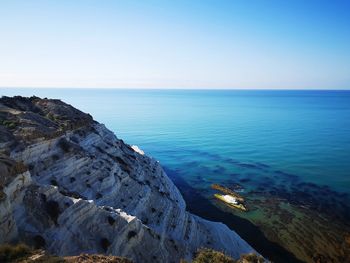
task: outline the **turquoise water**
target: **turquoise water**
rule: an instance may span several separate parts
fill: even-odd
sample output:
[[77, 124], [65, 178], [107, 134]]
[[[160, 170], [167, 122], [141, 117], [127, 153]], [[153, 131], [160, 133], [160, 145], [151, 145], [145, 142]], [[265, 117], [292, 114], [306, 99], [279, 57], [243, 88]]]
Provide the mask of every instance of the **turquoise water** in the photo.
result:
[[[182, 169], [192, 162], [193, 176], [208, 176], [210, 180], [228, 175], [218, 173], [209, 176], [201, 170], [218, 164], [230, 170], [230, 163], [220, 163], [220, 158], [225, 159], [230, 158], [245, 163], [261, 163], [282, 171], [296, 175], [305, 181], [328, 186], [336, 190], [350, 193], [350, 91], [215, 91], [151, 90], [65, 90], [19, 89], [15, 90], [1, 89], [1, 95], [33, 95], [61, 99], [90, 114], [98, 121], [103, 123], [129, 144], [135, 144], [160, 161], [164, 166], [174, 169]], [[200, 169], [196, 172], [196, 166]]]
[[[129, 144], [137, 145], [148, 154], [159, 160], [183, 193], [187, 203], [192, 211], [213, 220], [223, 221], [235, 229], [247, 240], [267, 256], [272, 247], [264, 247], [264, 241], [256, 241], [256, 230], [245, 234], [246, 224], [243, 228], [235, 227], [243, 223], [229, 214], [220, 214], [219, 210], [208, 210], [208, 205], [201, 205], [204, 200], [212, 201], [213, 192], [210, 188], [211, 183], [220, 183], [228, 186], [239, 185], [247, 196], [254, 196], [255, 201], [263, 198], [285, 200], [283, 207], [293, 205], [299, 210], [293, 214], [306, 212], [309, 225], [305, 222], [305, 231], [310, 228], [310, 239], [313, 243], [312, 221], [317, 220], [322, 221], [325, 215], [329, 218], [327, 222], [333, 222], [337, 226], [327, 228], [328, 223], [319, 223], [326, 226], [324, 239], [320, 241], [319, 251], [326, 250], [323, 246], [333, 231], [335, 243], [342, 239], [341, 231], [349, 231], [347, 223], [350, 219], [349, 197], [350, 189], [350, 91], [265, 91], [252, 90], [248, 91], [168, 90], [139, 90], [43, 89], [0, 89], [2, 95], [34, 95], [42, 97], [58, 98], [92, 115], [95, 120], [103, 123], [119, 137]], [[267, 226], [273, 232], [285, 231], [283, 223], [290, 216], [285, 209], [280, 210], [268, 203], [259, 206], [252, 202], [255, 207], [250, 213], [238, 215], [249, 220], [258, 226], [264, 215], [281, 214], [281, 228], [272, 228], [268, 225], [264, 226], [264, 235], [268, 236]], [[297, 250], [286, 234], [281, 232], [281, 236], [274, 240], [306, 262], [312, 255], [312, 250], [307, 256]], [[274, 249], [270, 256], [276, 262], [293, 262], [283, 256], [273, 258], [278, 252]], [[204, 199], [200, 201], [194, 200], [199, 192]], [[292, 230], [292, 239], [298, 231]], [[300, 207], [309, 209], [303, 211]], [[229, 224], [234, 221], [233, 227]]]

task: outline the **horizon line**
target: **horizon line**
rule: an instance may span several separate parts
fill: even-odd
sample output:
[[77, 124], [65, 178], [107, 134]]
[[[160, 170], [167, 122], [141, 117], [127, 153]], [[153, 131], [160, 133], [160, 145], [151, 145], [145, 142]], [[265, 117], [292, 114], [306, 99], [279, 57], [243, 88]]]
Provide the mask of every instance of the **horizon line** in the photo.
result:
[[350, 91], [350, 87], [348, 88], [338, 88], [334, 89], [328, 88], [228, 88], [220, 87], [222, 88], [200, 87], [202, 88], [190, 87], [186, 88], [182, 87], [164, 87], [160, 88], [154, 87], [64, 87], [66, 86], [60, 87], [51, 86], [47, 87], [42, 87], [22, 86], [18, 86], [14, 87], [4, 86], [5, 87], [0, 86], [0, 89], [56, 89], [54, 90], [61, 89], [65, 89], [65, 90], [69, 89], [74, 90], [74, 89], [97, 90], [187, 90], [192, 91], [199, 90], [197, 91], [204, 90], [212, 90], [210, 91], [216, 90], [220, 91], [227, 90], [225, 91], [233, 90], [237, 90], [241, 91], [248, 90], [254, 90], [269, 91], [273, 90], [280, 91], [338, 91]]

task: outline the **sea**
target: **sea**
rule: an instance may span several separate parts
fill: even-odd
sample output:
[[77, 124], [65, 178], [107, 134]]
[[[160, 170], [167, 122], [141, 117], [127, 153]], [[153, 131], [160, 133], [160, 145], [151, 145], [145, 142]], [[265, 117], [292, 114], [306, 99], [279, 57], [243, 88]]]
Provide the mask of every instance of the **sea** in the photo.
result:
[[[87, 113], [114, 132], [118, 138], [131, 145], [136, 145], [148, 155], [158, 160], [184, 196], [188, 210], [208, 219], [223, 222], [238, 233], [260, 253], [274, 262], [339, 262], [350, 262], [350, 91], [308, 90], [194, 90], [142, 89], [65, 89], [1, 88], [0, 94], [8, 96], [18, 95], [43, 97], [60, 99]], [[249, 211], [245, 212], [228, 207], [212, 196], [217, 191], [211, 188], [211, 184], [219, 184], [236, 191], [244, 197]]]

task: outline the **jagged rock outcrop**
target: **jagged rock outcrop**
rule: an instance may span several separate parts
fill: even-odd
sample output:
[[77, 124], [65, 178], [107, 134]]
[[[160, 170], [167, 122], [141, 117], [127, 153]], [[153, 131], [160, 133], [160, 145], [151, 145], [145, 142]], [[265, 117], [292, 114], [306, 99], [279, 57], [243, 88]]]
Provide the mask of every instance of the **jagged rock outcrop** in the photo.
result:
[[63, 256], [84, 253], [98, 253], [124, 256], [138, 262], [178, 262], [182, 258], [191, 258], [196, 250], [201, 247], [208, 247], [223, 251], [235, 258], [244, 253], [255, 252], [252, 248], [234, 232], [222, 223], [210, 222], [187, 212], [185, 202], [180, 193], [157, 161], [147, 156], [137, 147], [131, 147], [118, 138], [102, 124], [96, 122], [88, 115], [58, 100], [41, 99], [36, 97], [27, 98], [19, 97], [2, 97], [0, 103], [0, 243], [19, 240], [45, 248], [52, 253]]

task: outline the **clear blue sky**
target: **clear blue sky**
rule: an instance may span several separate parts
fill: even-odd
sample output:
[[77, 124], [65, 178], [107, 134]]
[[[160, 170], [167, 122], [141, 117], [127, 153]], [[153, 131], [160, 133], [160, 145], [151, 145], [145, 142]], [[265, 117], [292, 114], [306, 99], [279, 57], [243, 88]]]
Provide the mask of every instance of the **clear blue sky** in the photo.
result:
[[275, 0], [210, 0], [137, 1], [87, 0], [34, 1], [0, 0], [0, 87], [52, 87], [193, 88], [269, 88], [350, 89], [350, 1]]

